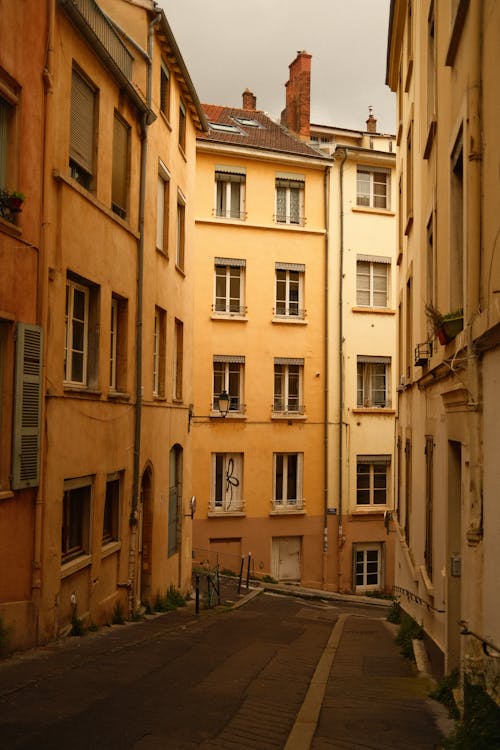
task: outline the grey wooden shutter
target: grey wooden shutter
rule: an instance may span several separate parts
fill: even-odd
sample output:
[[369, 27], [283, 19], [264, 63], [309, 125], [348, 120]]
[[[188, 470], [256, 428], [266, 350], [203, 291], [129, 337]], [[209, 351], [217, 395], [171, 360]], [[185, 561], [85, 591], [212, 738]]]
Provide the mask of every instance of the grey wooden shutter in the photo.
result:
[[71, 102], [70, 158], [90, 174], [93, 172], [94, 115], [94, 91], [77, 72], [73, 70], [72, 79]]
[[13, 453], [13, 471], [12, 486], [14, 490], [39, 484], [40, 431], [42, 383], [42, 331], [40, 326], [17, 323], [14, 416]]

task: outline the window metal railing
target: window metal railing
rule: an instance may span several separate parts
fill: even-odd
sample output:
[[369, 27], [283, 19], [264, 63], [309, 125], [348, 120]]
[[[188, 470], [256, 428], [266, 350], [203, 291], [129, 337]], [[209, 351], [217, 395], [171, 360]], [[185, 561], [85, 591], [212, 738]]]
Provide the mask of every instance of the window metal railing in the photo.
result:
[[290, 512], [295, 511], [299, 511], [303, 510], [305, 506], [304, 502], [302, 498], [298, 498], [294, 499], [274, 499], [272, 502], [272, 507], [273, 511]]
[[295, 226], [305, 226], [307, 219], [303, 216], [292, 216], [279, 213], [280, 214], [274, 214], [273, 218], [275, 223], [286, 225]]
[[301, 308], [288, 306], [285, 304], [278, 304], [273, 310], [273, 315], [276, 317], [284, 317], [294, 319], [298, 319], [303, 320], [306, 315], [306, 310]]
[[293, 398], [275, 397], [273, 404], [273, 413], [286, 414], [299, 414], [301, 415], [305, 413], [305, 407], [303, 404], [299, 403], [298, 399]]
[[216, 313], [220, 313], [232, 315], [238, 315], [242, 316], [247, 314], [247, 307], [241, 305], [230, 303], [221, 303], [219, 302], [212, 305], [212, 312]]
[[218, 218], [226, 218], [242, 220], [246, 220], [247, 216], [247, 211], [240, 211], [232, 209], [226, 209], [214, 208], [212, 211], [212, 215]]

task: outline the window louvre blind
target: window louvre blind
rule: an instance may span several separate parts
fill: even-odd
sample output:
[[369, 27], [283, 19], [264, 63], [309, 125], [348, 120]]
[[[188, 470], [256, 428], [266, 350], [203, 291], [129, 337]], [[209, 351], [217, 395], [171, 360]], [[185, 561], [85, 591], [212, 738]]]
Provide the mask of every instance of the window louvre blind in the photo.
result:
[[280, 262], [275, 262], [275, 270], [286, 270], [295, 271], [301, 273], [305, 273], [305, 264], [292, 263]]
[[376, 256], [364, 254], [357, 254], [356, 258], [358, 262], [359, 261], [369, 262], [374, 263], [391, 264], [391, 258], [386, 256]]
[[388, 464], [391, 463], [391, 454], [366, 454], [364, 455], [357, 455], [356, 458], [357, 463], [364, 463], [368, 464], [375, 463], [384, 463]]
[[295, 365], [304, 366], [304, 358], [294, 358], [278, 357], [274, 357], [274, 365]]
[[86, 171], [92, 174], [93, 162], [94, 118], [94, 91], [77, 72], [73, 70], [72, 79], [71, 107], [70, 148], [70, 157]]
[[227, 258], [219, 257], [215, 257], [215, 265], [217, 266], [246, 267], [246, 260], [242, 259]]
[[380, 364], [391, 364], [391, 358], [386, 356], [379, 356], [361, 355], [357, 355], [357, 363]]
[[125, 212], [127, 201], [127, 186], [129, 131], [128, 127], [115, 113], [114, 122], [113, 153], [112, 182], [112, 202]]
[[237, 355], [213, 355], [213, 363], [236, 363], [245, 364], [245, 356]]

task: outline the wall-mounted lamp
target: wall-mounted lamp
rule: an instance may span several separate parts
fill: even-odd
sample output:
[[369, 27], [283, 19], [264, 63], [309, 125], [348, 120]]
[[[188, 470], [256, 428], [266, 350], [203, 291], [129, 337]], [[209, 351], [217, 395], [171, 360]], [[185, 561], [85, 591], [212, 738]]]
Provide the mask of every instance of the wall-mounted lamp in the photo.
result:
[[[216, 400], [218, 410], [221, 418], [225, 418], [229, 410], [230, 400], [229, 394], [224, 389], [220, 394]], [[192, 419], [201, 418], [205, 419], [212, 418], [216, 415], [213, 414], [209, 415], [195, 415], [193, 412], [193, 407], [191, 404], [189, 408], [188, 419], [188, 432], [190, 431], [190, 427]]]

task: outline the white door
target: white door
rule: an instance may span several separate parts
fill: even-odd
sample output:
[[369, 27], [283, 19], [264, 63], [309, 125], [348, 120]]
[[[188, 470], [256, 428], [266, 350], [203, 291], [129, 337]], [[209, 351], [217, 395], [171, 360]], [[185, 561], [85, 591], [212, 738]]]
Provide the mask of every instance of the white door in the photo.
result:
[[275, 537], [273, 540], [273, 576], [279, 580], [301, 581], [301, 537]]

